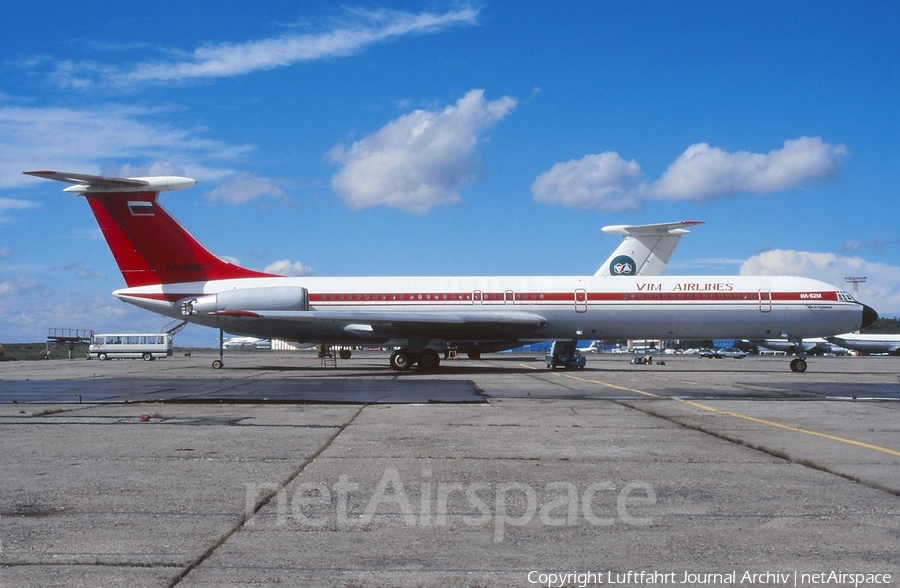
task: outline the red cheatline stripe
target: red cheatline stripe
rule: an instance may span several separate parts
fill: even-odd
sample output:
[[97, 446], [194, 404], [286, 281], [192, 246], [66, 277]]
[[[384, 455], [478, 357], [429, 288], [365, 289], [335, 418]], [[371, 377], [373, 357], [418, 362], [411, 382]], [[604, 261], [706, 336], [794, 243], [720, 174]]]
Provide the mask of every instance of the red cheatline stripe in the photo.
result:
[[[837, 302], [837, 293], [833, 291], [818, 292], [768, 292], [761, 300], [758, 292], [604, 292], [567, 292], [515, 293], [511, 292], [449, 293], [343, 293], [309, 294], [310, 303], [328, 304], [333, 303], [440, 303], [457, 304], [500, 303], [504, 302], [520, 304], [606, 302], [739, 302], [756, 303], [797, 301], [804, 303]], [[173, 302], [187, 297], [203, 295], [195, 293], [124, 293], [124, 296]]]

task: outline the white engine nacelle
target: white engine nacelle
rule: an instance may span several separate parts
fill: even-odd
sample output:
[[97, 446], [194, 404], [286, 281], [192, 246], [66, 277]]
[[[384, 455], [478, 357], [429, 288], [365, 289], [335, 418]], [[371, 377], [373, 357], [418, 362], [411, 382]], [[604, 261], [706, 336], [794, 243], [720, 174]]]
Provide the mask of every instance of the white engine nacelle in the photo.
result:
[[212, 314], [229, 311], [306, 311], [310, 309], [307, 288], [291, 286], [273, 286], [230, 290], [180, 301], [181, 312], [183, 316], [194, 316], [202, 314]]

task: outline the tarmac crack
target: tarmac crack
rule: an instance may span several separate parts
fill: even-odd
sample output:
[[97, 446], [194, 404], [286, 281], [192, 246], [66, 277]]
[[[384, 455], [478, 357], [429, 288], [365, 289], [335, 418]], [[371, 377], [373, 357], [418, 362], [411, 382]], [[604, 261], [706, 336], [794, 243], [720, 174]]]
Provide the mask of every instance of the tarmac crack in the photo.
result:
[[900, 491], [883, 484], [863, 479], [809, 459], [798, 457], [786, 451], [771, 448], [734, 436], [696, 424], [687, 422], [673, 415], [668, 415], [654, 410], [648, 406], [636, 406], [629, 402], [616, 399], [612, 401], [620, 405], [666, 421], [684, 428], [705, 434], [720, 440], [766, 454], [793, 464], [817, 470], [870, 488], [888, 493], [900, 497]]
[[169, 584], [169, 588], [173, 588], [179, 584], [195, 569], [208, 559], [233, 536], [243, 528], [249, 520], [268, 504], [300, 475], [304, 472], [306, 468], [331, 446], [336, 439], [353, 423], [368, 405], [361, 405], [347, 421], [338, 427], [336, 432], [324, 442], [320, 448], [304, 460], [302, 464], [274, 489], [264, 494], [254, 507], [252, 513], [248, 513], [245, 508], [243, 518], [228, 530], [204, 552], [182, 570]]

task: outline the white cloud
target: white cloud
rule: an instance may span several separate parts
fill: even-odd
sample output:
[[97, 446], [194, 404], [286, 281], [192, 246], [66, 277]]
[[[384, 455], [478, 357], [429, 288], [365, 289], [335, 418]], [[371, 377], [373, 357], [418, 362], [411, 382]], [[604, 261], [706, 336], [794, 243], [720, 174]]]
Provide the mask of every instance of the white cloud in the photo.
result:
[[[49, 327], [76, 328], [89, 328], [101, 331], [117, 324], [116, 329], [122, 329], [121, 324], [127, 324], [129, 329], [139, 332], [157, 332], [167, 320], [163, 317], [124, 305], [108, 296], [58, 296], [50, 289], [36, 285], [31, 291], [38, 291], [41, 295], [22, 296], [6, 299], [0, 295], [0, 315], [4, 316], [3, 335], [5, 342], [33, 342], [44, 341]], [[0, 291], [4, 284], [0, 283]]]
[[205, 198], [212, 202], [222, 202], [235, 205], [244, 204], [260, 197], [271, 196], [280, 200], [287, 201], [289, 197], [272, 180], [244, 171], [233, 175], [222, 184], [206, 194]]
[[650, 190], [654, 198], [669, 200], [705, 200], [744, 192], [761, 193], [793, 189], [801, 185], [830, 178], [836, 174], [839, 162], [848, 153], [844, 145], [829, 145], [818, 137], [802, 137], [798, 139], [786, 141], [782, 149], [763, 154], [744, 151], [730, 153], [704, 143], [692, 145], [673, 162], [658, 181], [653, 184]]
[[646, 200], [709, 200], [747, 192], [759, 194], [792, 189], [831, 178], [836, 174], [841, 161], [849, 152], [844, 145], [829, 145], [817, 136], [785, 141], [783, 148], [763, 154], [744, 151], [731, 153], [704, 143], [691, 145], [673, 162], [658, 180], [651, 182], [646, 179], [635, 161], [626, 162], [615, 151], [586, 156], [580, 160], [558, 164], [537, 177], [532, 187], [534, 201], [559, 204], [570, 207], [615, 212], [640, 209]]
[[[58, 108], [34, 108], [0, 105], [0, 189], [27, 185], [33, 182], [33, 178], [21, 175], [23, 170], [40, 169], [94, 173], [98, 170], [99, 162], [129, 159], [145, 162], [144, 169], [170, 169], [174, 167], [167, 161], [180, 161], [180, 168], [199, 178], [222, 177], [224, 171], [207, 168], [195, 161], [230, 160], [245, 155], [252, 147], [247, 145], [233, 146], [223, 142], [201, 138], [196, 130], [175, 127], [155, 121], [167, 109], [115, 104], [82, 109]], [[35, 162], [35, 154], [40, 154], [40, 160]], [[132, 172], [138, 168], [127, 166]]]
[[36, 277], [24, 275], [18, 275], [0, 283], [0, 296], [17, 295], [35, 291], [42, 288], [41, 281]]
[[891, 237], [879, 236], [873, 236], [863, 241], [851, 239], [841, 245], [840, 250], [846, 253], [854, 253], [862, 251], [881, 251], [889, 247], [900, 245], [900, 238], [892, 236]]
[[79, 279], [105, 279], [108, 277], [104, 273], [94, 268], [89, 266], [83, 261], [77, 261], [54, 269], [73, 274]]
[[309, 276], [314, 275], [313, 269], [298, 261], [292, 262], [286, 258], [275, 262], [267, 266], [264, 270], [266, 272], [287, 276]]
[[0, 213], [7, 210], [22, 210], [34, 207], [36, 204], [32, 202], [18, 199], [6, 198], [0, 198]]
[[517, 101], [509, 96], [491, 102], [485, 99], [483, 90], [476, 89], [470, 91], [453, 105], [438, 111], [417, 110], [395, 119], [374, 133], [349, 147], [337, 146], [328, 153], [331, 160], [344, 166], [332, 179], [332, 186], [337, 196], [353, 209], [377, 206], [385, 206], [417, 214], [425, 214], [437, 205], [452, 205], [461, 201], [457, 190], [479, 178], [483, 169], [474, 153], [480, 136], [507, 115], [516, 105]]
[[845, 283], [845, 276], [865, 276], [868, 280], [860, 286], [859, 300], [873, 307], [884, 316], [893, 316], [900, 315], [900, 267], [880, 262], [870, 262], [858, 256], [843, 256], [832, 253], [823, 253], [789, 250], [770, 250], [750, 258], [741, 265], [740, 275], [795, 275], [818, 279], [842, 288], [852, 293], [852, 285]]
[[118, 70], [93, 62], [63, 62], [58, 65], [53, 77], [62, 87], [87, 88], [97, 79], [125, 86], [150, 82], [180, 82], [192, 80], [237, 76], [287, 66], [298, 63], [356, 54], [375, 44], [410, 35], [435, 33], [452, 26], [470, 26], [477, 23], [478, 10], [467, 6], [463, 6], [445, 13], [355, 10], [348, 13], [354, 22], [344, 22], [327, 31], [316, 33], [282, 35], [278, 37], [237, 43], [224, 43], [196, 48], [187, 59], [172, 61], [157, 61], [141, 63], [128, 70]]
[[225, 255], [215, 255], [220, 259], [228, 263], [238, 266], [242, 266], [240, 259], [236, 257]]
[[532, 194], [535, 201], [539, 202], [560, 204], [568, 207], [584, 209], [596, 209], [612, 212], [635, 210], [639, 207], [639, 194], [642, 177], [640, 166], [633, 160], [627, 162], [614, 152], [605, 152], [600, 154], [588, 155], [581, 159], [556, 164], [548, 171], [538, 176], [532, 187]]
[[11, 198], [0, 198], [0, 224], [2, 224], [8, 220], [6, 213], [8, 211], [17, 211], [32, 208], [37, 206], [37, 204], [29, 201]]

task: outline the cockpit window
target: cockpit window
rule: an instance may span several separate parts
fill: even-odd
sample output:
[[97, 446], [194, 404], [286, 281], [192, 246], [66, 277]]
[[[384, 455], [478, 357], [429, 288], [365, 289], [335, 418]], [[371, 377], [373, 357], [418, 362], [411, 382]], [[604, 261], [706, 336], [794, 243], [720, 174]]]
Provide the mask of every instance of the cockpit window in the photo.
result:
[[838, 293], [837, 293], [839, 301], [846, 302], [857, 302], [853, 296], [843, 291], [838, 291]]

